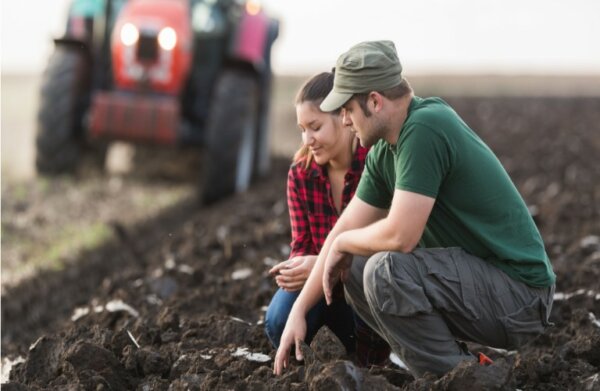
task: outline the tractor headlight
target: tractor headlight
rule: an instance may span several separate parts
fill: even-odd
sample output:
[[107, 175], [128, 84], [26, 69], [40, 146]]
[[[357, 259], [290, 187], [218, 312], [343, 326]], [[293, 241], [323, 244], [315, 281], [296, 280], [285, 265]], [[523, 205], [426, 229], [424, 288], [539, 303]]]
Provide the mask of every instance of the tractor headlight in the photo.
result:
[[165, 27], [159, 32], [158, 39], [159, 44], [161, 48], [168, 51], [173, 50], [176, 45], [177, 41], [177, 35], [174, 29], [170, 27]]
[[120, 36], [122, 43], [127, 46], [132, 46], [138, 41], [139, 37], [139, 31], [134, 25], [130, 23], [125, 23], [121, 29]]

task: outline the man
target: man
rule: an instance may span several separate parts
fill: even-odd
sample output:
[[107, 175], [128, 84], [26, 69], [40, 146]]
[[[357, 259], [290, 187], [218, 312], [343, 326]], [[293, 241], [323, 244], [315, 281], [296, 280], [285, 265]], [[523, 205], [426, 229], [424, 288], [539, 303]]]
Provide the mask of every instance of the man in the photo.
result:
[[274, 370], [278, 375], [287, 367], [291, 348], [294, 344], [297, 359], [302, 359], [299, 346], [306, 329], [305, 314], [324, 295], [330, 303], [332, 288], [340, 278], [345, 282], [346, 298], [357, 314], [386, 340], [416, 377], [428, 372], [442, 375], [465, 359], [475, 359], [461, 341], [469, 341], [500, 348], [514, 349], [545, 329], [552, 304], [555, 278], [541, 237], [520, 195], [495, 155], [442, 99], [416, 97], [401, 73], [402, 69], [393, 43], [389, 41], [362, 42], [337, 58], [333, 90], [321, 104], [323, 112], [343, 107], [345, 124], [351, 126], [365, 147], [372, 146], [356, 194], [327, 238], [311, 274], [289, 316], [275, 360]]

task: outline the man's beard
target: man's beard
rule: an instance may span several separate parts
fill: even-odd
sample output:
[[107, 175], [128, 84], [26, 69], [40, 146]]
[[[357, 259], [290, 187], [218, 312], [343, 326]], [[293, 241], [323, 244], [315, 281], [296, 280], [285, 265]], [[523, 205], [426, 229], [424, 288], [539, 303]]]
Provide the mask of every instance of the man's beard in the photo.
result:
[[379, 140], [384, 138], [387, 133], [387, 128], [381, 121], [371, 117], [365, 127], [369, 130], [361, 133], [363, 134], [359, 138], [361, 146], [368, 148], [376, 144]]

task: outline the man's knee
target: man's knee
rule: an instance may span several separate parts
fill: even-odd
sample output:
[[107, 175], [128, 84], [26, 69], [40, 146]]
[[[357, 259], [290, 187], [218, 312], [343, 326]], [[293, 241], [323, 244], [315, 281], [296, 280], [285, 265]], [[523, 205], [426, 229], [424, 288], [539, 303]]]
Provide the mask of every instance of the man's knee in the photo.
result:
[[383, 252], [373, 255], [368, 261], [364, 270], [364, 293], [372, 312], [381, 312], [401, 316], [409, 316], [421, 312], [427, 312], [431, 311], [431, 305], [422, 288], [419, 273], [419, 268], [412, 253]]
[[348, 277], [344, 282], [345, 293], [351, 297], [355, 297], [358, 295], [364, 295], [363, 288], [363, 273], [365, 265], [367, 258], [360, 256], [355, 256], [353, 259]]
[[385, 264], [386, 260], [390, 257], [391, 252], [379, 252], [368, 258], [364, 267], [363, 276], [363, 286], [365, 296], [369, 297], [369, 296], [373, 297], [379, 294], [378, 289], [381, 284], [378, 284], [377, 281], [385, 271], [379, 269], [385, 268]]
[[376, 281], [384, 277], [386, 280], [399, 279], [413, 279], [409, 271], [412, 267], [414, 262], [414, 258], [409, 252], [408, 254], [396, 252], [384, 251], [375, 254], [368, 259], [364, 268], [363, 277], [363, 282], [365, 293], [369, 292], [376, 294], [378, 289], [383, 285]]

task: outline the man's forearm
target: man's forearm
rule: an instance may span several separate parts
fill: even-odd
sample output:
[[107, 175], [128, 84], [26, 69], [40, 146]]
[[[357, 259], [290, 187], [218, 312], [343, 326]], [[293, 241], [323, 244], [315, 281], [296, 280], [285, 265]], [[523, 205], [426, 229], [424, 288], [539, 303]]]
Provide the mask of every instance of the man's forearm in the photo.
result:
[[327, 237], [310, 274], [300, 294], [294, 303], [292, 311], [297, 310], [304, 314], [306, 314], [323, 296], [323, 288], [322, 284], [323, 266], [328, 252], [333, 242], [337, 237], [340, 231], [343, 231], [342, 227], [338, 224], [332, 230]]
[[381, 209], [374, 208], [355, 197], [351, 201], [340, 217], [335, 225], [328, 235], [320, 252], [313, 268], [299, 296], [296, 300], [292, 310], [300, 310], [304, 315], [324, 296], [323, 287], [323, 277], [325, 261], [334, 243], [338, 237], [348, 231], [361, 227], [367, 226], [385, 217], [386, 211]]
[[344, 232], [337, 237], [335, 245], [338, 251], [351, 254], [363, 256], [370, 256], [378, 252], [385, 251], [410, 252], [414, 249], [416, 243], [409, 243], [391, 227], [387, 219], [382, 219], [368, 226], [351, 230]]

